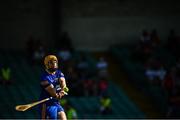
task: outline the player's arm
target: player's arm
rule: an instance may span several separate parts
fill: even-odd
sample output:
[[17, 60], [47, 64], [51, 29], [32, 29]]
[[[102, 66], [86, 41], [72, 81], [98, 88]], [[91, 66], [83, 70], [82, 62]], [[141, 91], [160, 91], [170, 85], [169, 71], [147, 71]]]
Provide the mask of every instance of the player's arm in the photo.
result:
[[66, 82], [64, 77], [61, 77], [59, 80], [60, 86], [62, 89], [63, 91], [66, 86]]
[[65, 95], [65, 93], [66, 95], [68, 91], [67, 90], [68, 88], [66, 86], [66, 82], [64, 77], [61, 77], [59, 80], [60, 85], [61, 89], [61, 92], [60, 90], [59, 94], [61, 97]]
[[41, 84], [43, 87], [52, 97], [57, 98], [61, 98], [61, 97], [58, 93], [57, 95], [55, 88], [54, 90], [54, 86], [47, 81], [42, 81]]
[[63, 91], [67, 93], [69, 90], [69, 88], [67, 87], [65, 78], [63, 73], [61, 73], [61, 77], [59, 79], [59, 83], [62, 90]]

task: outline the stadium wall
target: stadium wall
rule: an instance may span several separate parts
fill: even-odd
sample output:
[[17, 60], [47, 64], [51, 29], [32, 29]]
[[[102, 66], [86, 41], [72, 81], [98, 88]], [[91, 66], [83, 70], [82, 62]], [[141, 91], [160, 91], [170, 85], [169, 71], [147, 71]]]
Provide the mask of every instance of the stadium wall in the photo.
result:
[[[177, 31], [178, 35], [180, 32], [180, 6], [180, 1], [173, 1], [153, 0], [149, 1], [139, 0], [62, 0], [63, 7], [61, 12], [63, 17], [61, 26], [63, 31], [67, 31], [72, 39], [72, 43], [76, 49], [103, 50], [107, 49], [110, 45], [115, 44], [121, 44], [132, 43], [137, 41], [143, 29], [146, 29], [150, 31], [155, 28], [158, 32], [162, 40], [166, 40], [169, 30], [173, 28]], [[1, 11], [0, 12], [1, 14], [0, 19], [1, 41], [0, 48], [17, 49], [24, 49], [28, 38], [31, 34], [36, 40], [39, 39], [43, 40], [49, 47], [53, 47], [54, 43], [52, 29], [52, 8], [50, 0], [20, 0], [16, 1], [12, 0], [8, 0], [4, 1], [1, 1], [0, 7]]]
[[110, 45], [119, 44], [129, 44], [137, 42], [139, 39], [143, 29], [147, 29], [149, 31], [156, 28], [161, 40], [167, 40], [167, 37], [170, 29], [174, 29], [178, 32], [180, 33], [180, 27], [179, 20], [180, 22], [180, 17], [172, 16], [131, 16], [133, 17], [127, 16], [122, 16], [120, 17], [96, 17], [80, 18], [76, 17], [68, 18], [64, 21], [63, 28], [64, 30], [69, 32], [70, 36], [72, 39], [73, 44], [77, 49], [102, 50], [106, 50]]
[[[26, 42], [31, 34], [33, 36], [35, 40], [41, 39], [43, 42], [47, 42], [51, 40], [52, 40], [52, 34], [51, 11], [50, 1], [46, 0], [2, 0], [0, 6], [0, 15], [1, 13], [0, 20], [1, 41], [0, 48], [3, 49], [21, 49], [19, 50], [25, 49], [26, 43]], [[51, 45], [54, 43], [50, 42], [48, 43]]]

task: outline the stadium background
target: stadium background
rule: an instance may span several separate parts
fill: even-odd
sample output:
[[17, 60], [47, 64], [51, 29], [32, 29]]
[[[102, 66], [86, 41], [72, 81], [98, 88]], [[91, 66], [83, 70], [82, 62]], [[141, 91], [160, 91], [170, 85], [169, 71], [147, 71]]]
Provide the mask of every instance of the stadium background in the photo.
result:
[[[60, 60], [60, 65], [66, 74], [66, 67], [75, 68], [82, 56], [86, 59], [90, 67], [86, 70], [92, 74], [87, 79], [93, 79], [93, 83], [98, 87], [99, 79], [97, 65], [99, 58], [103, 57], [108, 62], [108, 71], [109, 75], [107, 79], [108, 83], [107, 93], [111, 100], [111, 105], [112, 113], [104, 115], [100, 113], [100, 104], [99, 100], [101, 98], [96, 90], [92, 95], [82, 92], [75, 94], [70, 92], [80, 88], [80, 91], [86, 91], [84, 83], [80, 79], [81, 84], [77, 88], [73, 86], [71, 81], [66, 81], [71, 88], [69, 95], [65, 97], [76, 110], [79, 118], [160, 118], [165, 117], [168, 106], [164, 89], [159, 86], [150, 85], [144, 73], [145, 70], [143, 64], [132, 58], [134, 50], [139, 43], [143, 30], [151, 31], [156, 29], [160, 42], [159, 47], [151, 55], [158, 57], [165, 66], [166, 70], [170, 72], [170, 68], [176, 65], [177, 55], [170, 52], [165, 47], [167, 43], [169, 32], [173, 29], [179, 36], [180, 20], [180, 2], [176, 1], [150, 0], [152, 1], [134, 0], [37, 0], [1, 0], [0, 9], [1, 16], [0, 23], [1, 36], [0, 53], [1, 68], [8, 66], [11, 71], [11, 84], [5, 84], [1, 81], [0, 90], [1, 97], [0, 106], [0, 118], [38, 118], [37, 106], [26, 112], [18, 112], [14, 110], [14, 105], [29, 103], [38, 100], [39, 90], [39, 76], [43, 67], [42, 60], [34, 61], [31, 55], [32, 49], [29, 50], [29, 46], [32, 47], [28, 40], [35, 40], [37, 46], [41, 46], [46, 54], [52, 53], [57, 55], [65, 47], [72, 52], [72, 56], [67, 66], [63, 66], [67, 62]], [[69, 39], [63, 37], [64, 33], [67, 33]], [[73, 84], [76, 84], [76, 80]]]

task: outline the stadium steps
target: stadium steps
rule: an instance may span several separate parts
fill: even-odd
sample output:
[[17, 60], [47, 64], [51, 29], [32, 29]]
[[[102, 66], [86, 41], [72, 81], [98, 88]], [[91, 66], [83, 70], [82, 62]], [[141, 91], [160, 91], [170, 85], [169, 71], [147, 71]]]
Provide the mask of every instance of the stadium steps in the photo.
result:
[[[95, 52], [94, 55], [97, 58], [101, 57], [105, 57], [105, 58], [109, 64], [109, 72], [114, 83], [118, 85], [124, 92], [124, 93], [128, 95], [129, 99], [133, 101], [135, 104], [135, 105], [139, 107], [140, 111], [143, 111], [146, 117], [149, 118], [157, 118], [163, 115], [155, 108], [155, 107], [151, 100], [146, 96], [145, 96], [138, 91], [128, 80], [127, 76], [124, 71], [120, 68], [119, 62], [110, 54], [112, 53], [102, 52]], [[126, 58], [123, 56], [129, 56], [129, 55], [126, 50], [123, 49], [123, 54], [121, 54], [121, 56], [124, 60]]]
[[144, 117], [144, 115], [137, 107], [128, 97], [121, 88], [119, 88], [116, 84], [112, 83], [111, 82], [109, 90], [112, 90], [112, 92], [109, 92], [112, 94], [113, 92], [113, 95], [111, 95], [112, 99], [117, 98], [118, 102], [116, 102], [116, 103], [115, 107], [116, 106], [121, 103], [121, 107], [123, 107], [124, 111], [126, 111], [127, 116], [125, 117], [130, 118], [140, 118]]
[[[124, 53], [122, 51], [124, 48], [129, 54], [132, 53], [132, 49], [130, 48], [124, 47], [120, 46], [122, 47], [113, 47], [111, 50], [111, 51], [115, 57], [116, 56], [125, 71], [129, 77], [131, 83], [135, 83], [134, 84], [138, 89], [140, 91], [144, 93], [144, 95], [149, 96], [149, 97], [159, 109], [160, 112], [161, 110], [162, 115], [164, 115], [166, 111], [167, 107], [167, 95], [162, 91], [160, 87], [150, 85], [147, 80], [144, 74], [143, 66], [141, 62], [135, 61], [132, 60], [132, 57], [130, 57], [124, 56], [127, 57], [126, 60], [123, 59], [119, 57], [118, 56]], [[159, 46], [161, 47], [155, 49], [154, 53], [152, 55], [157, 58], [164, 64], [166, 69], [168, 69], [175, 65], [175, 59], [169, 52], [169, 51], [162, 46]]]
[[[38, 100], [38, 94], [37, 90], [38, 86], [35, 90], [34, 88], [37, 79], [37, 74], [30, 71], [34, 71], [33, 68], [27, 64], [23, 55], [15, 52], [14, 54], [11, 54], [8, 52], [1, 51], [0, 58], [1, 56], [1, 63], [9, 65], [12, 69], [12, 78], [13, 84], [8, 86], [0, 86], [0, 94], [2, 97], [2, 99], [0, 101], [2, 103], [0, 107], [1, 107], [0, 112], [0, 118], [7, 119], [15, 118], [17, 119], [36, 118], [37, 118], [38, 114], [37, 111], [33, 110], [33, 109], [37, 109], [36, 107], [27, 111], [28, 112], [21, 112], [15, 111], [14, 107], [19, 104], [23, 104], [32, 102], [32, 100]], [[1, 108], [6, 108], [4, 109]]]
[[125, 116], [121, 114], [116, 114], [112, 113], [114, 114], [105, 115], [105, 116], [100, 114], [99, 111], [100, 107], [99, 102], [99, 98], [95, 96], [96, 97], [70, 97], [69, 100], [71, 102], [72, 106], [74, 106], [76, 109], [78, 114], [78, 118], [81, 119], [85, 118], [88, 119], [98, 119], [98, 118], [102, 119], [103, 117], [103, 119], [112, 118], [110, 119], [115, 118], [125, 118]]

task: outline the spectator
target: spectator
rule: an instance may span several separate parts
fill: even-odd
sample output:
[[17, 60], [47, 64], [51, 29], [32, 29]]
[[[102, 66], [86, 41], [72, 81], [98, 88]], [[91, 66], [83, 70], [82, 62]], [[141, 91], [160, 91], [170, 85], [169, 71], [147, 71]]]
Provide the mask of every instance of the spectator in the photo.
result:
[[6, 65], [1, 68], [2, 79], [1, 77], [2, 81], [3, 86], [4, 85], [8, 85], [12, 83], [11, 76], [11, 71], [10, 67], [9, 67]]
[[76, 109], [72, 106], [70, 102], [67, 102], [65, 109], [66, 109], [67, 113], [67, 119], [71, 119], [70, 120], [74, 119], [78, 119], [78, 117]]
[[98, 83], [98, 95], [100, 96], [104, 94], [107, 94], [108, 84], [108, 82], [106, 78], [100, 78], [99, 82]]
[[66, 48], [63, 48], [63, 47], [57, 51], [57, 54], [61, 61], [62, 65], [61, 66], [62, 70], [68, 71], [67, 70], [67, 68], [73, 66], [73, 64], [74, 64], [72, 60], [74, 60], [72, 58], [72, 54], [70, 50]]
[[87, 78], [82, 80], [83, 84], [84, 94], [86, 96], [92, 96], [97, 94], [97, 90], [96, 87], [97, 89], [97, 84], [95, 80], [92, 80], [94, 79], [89, 77]]
[[96, 67], [98, 72], [98, 76], [102, 78], [107, 78], [109, 73], [108, 72], [108, 64], [102, 56], [100, 59], [99, 57], [99, 60], [96, 65]]
[[77, 63], [76, 69], [77, 67], [78, 74], [80, 78], [87, 78], [90, 74], [89, 67], [90, 67], [88, 62], [84, 54], [82, 52], [80, 58], [80, 59]]
[[106, 94], [104, 95], [100, 98], [100, 113], [104, 115], [109, 114], [113, 113], [112, 112], [112, 107], [111, 109], [112, 105], [111, 107], [111, 101], [110, 97]]
[[150, 58], [148, 61], [148, 62], [145, 69], [145, 74], [148, 79], [148, 81], [152, 84], [160, 84], [161, 86], [163, 79], [164, 81], [165, 74], [166, 76], [166, 71], [163, 66], [158, 60], [154, 58]]
[[61, 58], [63, 62], [69, 61], [70, 60], [72, 56], [70, 51], [68, 49], [64, 48], [62, 48], [58, 53], [58, 57], [60, 57]]

